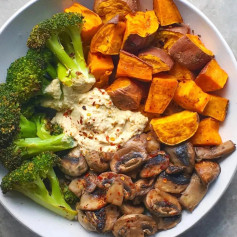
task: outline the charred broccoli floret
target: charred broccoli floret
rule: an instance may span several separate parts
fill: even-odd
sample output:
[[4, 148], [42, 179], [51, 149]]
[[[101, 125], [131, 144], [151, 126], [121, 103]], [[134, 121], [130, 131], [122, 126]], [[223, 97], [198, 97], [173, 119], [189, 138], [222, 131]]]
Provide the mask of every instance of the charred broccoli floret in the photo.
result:
[[[40, 154], [32, 159], [32, 161], [27, 161], [22, 164], [19, 168], [13, 171], [8, 174], [2, 179], [1, 188], [4, 194], [11, 191], [17, 191], [28, 197], [37, 203], [46, 208], [54, 212], [59, 215], [71, 220], [75, 218], [77, 212], [72, 209], [66, 202], [60, 188], [59, 182], [53, 168], [59, 161], [59, 157], [54, 154], [50, 152], [46, 152]], [[47, 180], [50, 187], [49, 188], [50, 190], [46, 189], [45, 180]]]
[[69, 190], [69, 187], [67, 183], [65, 182], [67, 181], [61, 180], [60, 182], [60, 186], [63, 194], [64, 196], [65, 201], [70, 205], [75, 205], [79, 200], [79, 199], [73, 192]]

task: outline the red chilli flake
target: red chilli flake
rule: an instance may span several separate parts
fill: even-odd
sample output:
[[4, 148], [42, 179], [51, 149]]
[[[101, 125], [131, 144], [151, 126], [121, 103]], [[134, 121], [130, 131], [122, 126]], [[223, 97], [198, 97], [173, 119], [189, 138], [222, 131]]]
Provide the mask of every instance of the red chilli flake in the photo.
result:
[[83, 132], [83, 134], [86, 138], [87, 137], [87, 133]]
[[95, 106], [95, 100], [92, 105]]
[[109, 136], [106, 136], [106, 141], [109, 142]]
[[63, 115], [64, 117], [68, 117], [72, 112], [72, 110], [67, 110]]

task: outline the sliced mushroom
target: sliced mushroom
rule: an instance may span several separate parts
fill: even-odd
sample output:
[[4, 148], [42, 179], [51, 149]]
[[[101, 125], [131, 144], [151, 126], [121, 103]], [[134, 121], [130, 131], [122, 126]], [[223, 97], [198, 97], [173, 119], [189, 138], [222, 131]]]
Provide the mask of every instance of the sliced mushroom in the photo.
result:
[[173, 174], [167, 174], [166, 172], [162, 172], [158, 178], [155, 184], [155, 188], [161, 190], [165, 192], [174, 193], [178, 194], [184, 191], [187, 187], [190, 181], [190, 177], [183, 173]]
[[147, 134], [143, 133], [138, 135], [137, 135], [133, 137], [125, 143], [124, 148], [134, 146], [138, 146], [144, 150], [145, 151], [147, 144]]
[[140, 237], [149, 236], [155, 234], [157, 230], [156, 222], [152, 219], [152, 217], [141, 214], [132, 214], [130, 215], [125, 215], [119, 218], [116, 222], [113, 228], [113, 233], [115, 237]]
[[118, 177], [118, 174], [114, 172], [104, 172], [102, 173], [97, 177], [99, 182], [97, 183], [99, 184], [97, 184], [99, 188], [104, 189], [108, 189]]
[[230, 154], [235, 151], [236, 147], [234, 143], [230, 140], [220, 145], [212, 147], [195, 147], [196, 157], [196, 159], [198, 162], [204, 159], [215, 159], [224, 157]]
[[136, 195], [136, 193], [135, 184], [133, 183], [131, 178], [125, 175], [121, 174], [117, 175], [123, 184], [124, 188], [124, 198], [127, 200], [133, 200]]
[[123, 202], [124, 194], [124, 188], [122, 182], [115, 180], [115, 181], [109, 188], [106, 193], [106, 200], [107, 202], [117, 206], [121, 206]]
[[127, 173], [132, 171], [140, 167], [146, 159], [147, 158], [147, 154], [145, 150], [137, 145], [131, 145], [117, 151], [114, 155], [112, 160], [110, 163], [110, 167], [113, 172], [120, 173]]
[[168, 155], [164, 152], [160, 151], [157, 155], [147, 160], [140, 173], [140, 177], [143, 178], [149, 178], [157, 176], [159, 174], [169, 166], [169, 159]]
[[219, 175], [221, 171], [220, 165], [218, 163], [210, 161], [202, 161], [200, 162], [195, 164], [195, 169], [198, 175], [202, 182], [206, 185], [208, 185], [216, 179]]
[[146, 138], [147, 140], [146, 149], [149, 155], [150, 154], [154, 154], [158, 153], [159, 150], [160, 152], [160, 144], [158, 140], [153, 134], [154, 133], [150, 132], [147, 134], [147, 138]]
[[169, 147], [171, 146], [166, 146], [164, 150], [169, 154], [171, 163], [175, 166], [178, 166], [185, 167], [185, 169], [188, 173], [192, 173], [194, 167], [195, 161], [195, 152], [193, 146], [190, 142], [188, 142], [177, 146]]
[[152, 188], [153, 190], [154, 184], [155, 179], [141, 179], [135, 182], [136, 196], [143, 196], [147, 194]]
[[178, 216], [164, 217], [155, 217], [154, 215], [154, 219], [156, 220], [158, 230], [167, 230], [173, 228], [178, 224], [180, 223], [181, 219], [181, 215], [176, 215]]
[[109, 163], [105, 162], [106, 158], [106, 153], [102, 153], [95, 151], [91, 150], [93, 151], [88, 151], [85, 156], [86, 161], [89, 167], [94, 171], [98, 173], [106, 171], [109, 169]]
[[77, 209], [78, 213], [78, 221], [82, 226], [85, 229], [89, 231], [97, 231], [95, 225], [94, 227], [93, 223], [91, 223], [85, 213], [79, 209]]
[[122, 213], [122, 214], [126, 215], [133, 214], [140, 214], [144, 213], [144, 207], [140, 205], [136, 205], [136, 206], [130, 203], [126, 202], [124, 202], [120, 207], [120, 209]]
[[197, 205], [198, 205], [205, 195], [207, 191], [207, 186], [202, 183], [199, 177], [196, 173], [194, 173], [191, 178], [191, 179], [190, 183], [186, 189], [182, 194], [179, 200], [180, 200], [180, 202], [183, 207], [191, 212], [192, 212]]
[[180, 215], [180, 214], [182, 210], [181, 206], [177, 198], [165, 192], [161, 191], [158, 189], [151, 189], [153, 190], [149, 191], [144, 201], [145, 205], [150, 212], [156, 216], [161, 217], [166, 217], [171, 216]]
[[184, 172], [185, 168], [180, 166], [175, 166], [172, 164], [171, 163], [165, 171], [167, 174], [176, 174]]
[[81, 153], [78, 147], [77, 147], [72, 150], [66, 155], [62, 157], [60, 164], [60, 168], [63, 173], [69, 176], [76, 177], [80, 176], [85, 173], [88, 169], [88, 166], [85, 159], [81, 154]]

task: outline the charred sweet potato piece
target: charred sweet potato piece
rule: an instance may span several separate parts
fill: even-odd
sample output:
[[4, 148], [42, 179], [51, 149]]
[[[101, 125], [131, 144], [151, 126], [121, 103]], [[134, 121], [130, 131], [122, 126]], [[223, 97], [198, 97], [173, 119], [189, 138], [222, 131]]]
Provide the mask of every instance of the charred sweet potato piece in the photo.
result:
[[195, 81], [196, 83], [202, 90], [206, 92], [215, 91], [221, 89], [225, 86], [226, 83], [228, 78], [228, 74], [222, 69], [215, 59], [212, 59], [202, 70], [197, 77]]
[[180, 82], [174, 96], [174, 100], [177, 104], [186, 109], [202, 113], [204, 110], [211, 97], [210, 95], [202, 91], [201, 88], [197, 86], [195, 82], [191, 80], [184, 80]]
[[114, 66], [112, 59], [113, 58], [109, 55], [103, 55], [99, 53], [93, 53], [89, 52], [88, 57], [87, 63], [91, 73], [95, 76], [96, 80], [95, 86], [99, 88], [107, 87], [109, 78], [112, 73]]
[[94, 5], [94, 11], [101, 17], [104, 22], [106, 22], [113, 18], [114, 16], [118, 15], [125, 16], [129, 13], [138, 11], [139, 5], [139, 0], [95, 0]]
[[178, 83], [176, 79], [161, 79], [163, 78], [155, 77], [157, 78], [153, 78], [148, 97], [146, 101], [145, 108], [145, 112], [155, 113], [162, 114], [165, 110], [173, 98], [176, 89], [178, 85]]
[[161, 26], [165, 26], [177, 23], [182, 23], [183, 21], [183, 20], [177, 7], [173, 1], [174, 0], [154, 0], [153, 3], [154, 11], [155, 11], [161, 25]]
[[216, 179], [219, 175], [221, 171], [220, 165], [216, 162], [208, 161], [202, 161], [200, 162], [195, 164], [195, 169], [198, 175], [203, 183], [208, 186], [208, 185]]
[[152, 80], [152, 73], [153, 71], [152, 66], [151, 66], [136, 56], [125, 51], [121, 50], [120, 53], [120, 57], [117, 69], [117, 73], [116, 77], [130, 77], [135, 78], [142, 81], [148, 81], [148, 82]]
[[212, 146], [219, 145], [223, 142], [219, 133], [219, 129], [220, 123], [216, 120], [212, 118], [207, 118], [200, 121], [200, 123], [197, 131], [192, 138], [191, 141], [194, 146]]
[[81, 33], [82, 38], [83, 42], [87, 42], [88, 43], [90, 42], [92, 38], [101, 26], [102, 25], [102, 21], [100, 17], [94, 12], [82, 5], [78, 3], [74, 3], [73, 5], [68, 8], [65, 9], [65, 12], [74, 12], [82, 14], [84, 18], [84, 21]]
[[190, 29], [189, 25], [187, 25], [183, 23], [182, 24], [178, 24], [171, 26], [166, 27], [168, 28], [164, 28], [169, 31], [176, 32], [183, 34], [188, 34], [190, 33]]
[[190, 70], [185, 67], [181, 65], [176, 62], [175, 62], [173, 66], [169, 72], [169, 74], [173, 76], [178, 80], [180, 81], [185, 80], [194, 80], [194, 75]]
[[153, 67], [153, 74], [157, 74], [157, 73], [165, 71], [169, 71], [173, 66], [173, 64], [174, 64], [172, 59], [165, 50], [159, 48], [153, 47], [150, 48], [145, 50], [139, 53], [138, 57], [140, 58], [149, 64]]
[[198, 36], [189, 34], [187, 34], [175, 42], [169, 50], [169, 53], [175, 61], [176, 61], [190, 70], [199, 70], [203, 68], [213, 57], [214, 56], [212, 52], [206, 48], [199, 38]]
[[123, 78], [119, 78], [114, 81], [106, 90], [107, 92], [110, 96], [115, 106], [122, 110], [134, 110], [138, 109], [142, 98], [142, 89], [140, 85], [131, 79], [124, 77]]
[[197, 113], [195, 112], [186, 111], [182, 111], [182, 112], [174, 114], [169, 116], [158, 118], [152, 119], [150, 123], [151, 126], [160, 141], [165, 144], [170, 145], [175, 145], [187, 140], [194, 135], [198, 128], [199, 122], [199, 117]]
[[96, 53], [99, 52], [106, 55], [118, 55], [122, 45], [122, 42], [125, 30], [125, 23], [121, 21], [119, 21], [119, 16], [117, 16], [101, 27], [97, 32], [92, 39], [91, 43], [91, 47], [90, 49], [92, 53]]
[[209, 101], [202, 114], [206, 116], [212, 117], [213, 118], [219, 121], [223, 122], [225, 119], [227, 112], [229, 101], [228, 99], [221, 97], [213, 95], [211, 95], [211, 97]]
[[130, 52], [135, 53], [144, 48], [149, 46], [150, 42], [151, 43], [155, 36], [155, 34], [158, 29], [159, 25], [158, 20], [156, 16], [154, 11], [148, 11], [144, 12], [137, 12], [134, 14], [131, 13], [126, 16], [126, 30], [124, 36], [123, 42], [123, 46], [122, 48], [126, 51]]

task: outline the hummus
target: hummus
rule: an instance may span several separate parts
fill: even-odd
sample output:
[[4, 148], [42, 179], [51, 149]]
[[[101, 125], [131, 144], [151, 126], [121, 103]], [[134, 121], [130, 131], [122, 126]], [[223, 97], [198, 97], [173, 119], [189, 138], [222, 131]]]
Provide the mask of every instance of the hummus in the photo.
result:
[[65, 112], [58, 112], [51, 122], [60, 124], [63, 128], [65, 133], [75, 138], [83, 154], [85, 154], [87, 150], [94, 150], [106, 152], [114, 152], [133, 136], [137, 134], [142, 133], [148, 121], [147, 117], [143, 116], [140, 112], [124, 111], [119, 110], [116, 106], [114, 106], [110, 97], [104, 90], [95, 88], [87, 93], [77, 95], [77, 103], [74, 98], [73, 110], [68, 110]]

